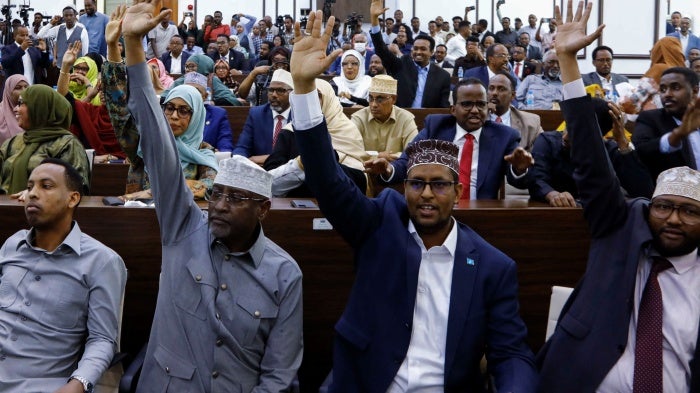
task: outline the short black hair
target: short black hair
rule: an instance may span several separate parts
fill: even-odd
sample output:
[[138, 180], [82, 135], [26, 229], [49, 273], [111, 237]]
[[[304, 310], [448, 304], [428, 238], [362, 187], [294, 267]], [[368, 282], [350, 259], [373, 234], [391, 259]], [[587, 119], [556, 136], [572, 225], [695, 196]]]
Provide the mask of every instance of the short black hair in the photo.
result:
[[458, 20], [462, 21], [464, 19], [460, 16], [454, 16], [452, 19], [453, 22], [457, 20]]
[[420, 20], [420, 18], [416, 16], [415, 16], [411, 18], [411, 22], [415, 20]]
[[447, 48], [445, 44], [439, 44], [437, 45], [436, 45], [435, 49], [437, 50], [438, 47], [444, 47], [446, 50]]
[[517, 17], [513, 20], [516, 22], [522, 22], [521, 18]]
[[274, 43], [271, 41], [265, 40], [261, 42], [261, 47], [263, 43], [264, 44], [268, 45], [268, 49], [272, 49], [274, 47]]
[[504, 71], [500, 71], [495, 75], [502, 75], [506, 77], [507, 77], [510, 82], [511, 86], [513, 92], [515, 92], [517, 88], [517, 81], [515, 77], [509, 72]]
[[592, 60], [595, 60], [596, 58], [597, 53], [602, 50], [604, 50], [610, 52], [611, 56], [614, 56], [614, 52], [613, 51], [610, 47], [601, 45], [592, 50]]
[[699, 62], [700, 62], [700, 57], [695, 59], [691, 61], [690, 60], [689, 68], [692, 68], [694, 64], [694, 63]]
[[683, 67], [674, 67], [666, 69], [664, 72], [663, 70], [662, 76], [673, 73], [682, 74], [687, 83], [689, 83], [691, 90], [698, 87], [699, 79], [698, 75], [694, 71], [689, 68]]
[[217, 37], [218, 38], [222, 37], [226, 39], [227, 42], [229, 42], [229, 40], [230, 40], [228, 35], [224, 34], [218, 34]]
[[488, 21], [485, 19], [481, 19], [476, 23], [481, 26], [485, 28], [489, 27], [488, 26]]
[[468, 21], [460, 21], [458, 25], [458, 29], [461, 29], [463, 27], [470, 27], [471, 23]]
[[433, 52], [435, 48], [435, 40], [431, 37], [429, 35], [423, 34], [419, 34], [418, 36], [414, 38], [414, 42], [417, 40], [421, 39], [426, 40], [429, 42], [430, 51]]
[[467, 38], [467, 42], [473, 42], [478, 43], [480, 42], [478, 36], [477, 36], [472, 35]]
[[[495, 43], [493, 45], [489, 46], [486, 50], [486, 51], [485, 55], [487, 59], [494, 56], [495, 47], [498, 45], [502, 45], [503, 44]], [[482, 42], [483, 44], [483, 39]], [[485, 36], [484, 38], [486, 38]]]
[[475, 85], [479, 85], [483, 87], [486, 92], [486, 88], [483, 83], [479, 78], [472, 77], [468, 77], [459, 81], [458, 81], [453, 89], [452, 94], [453, 102], [456, 106], [457, 102], [457, 93], [460, 87], [464, 86]]
[[69, 163], [59, 158], [48, 157], [43, 159], [40, 163], [40, 165], [45, 164], [51, 164], [58, 165], [64, 167], [64, 171], [66, 186], [70, 191], [74, 191], [79, 193], [82, 197], [84, 193], [87, 186], [83, 182], [83, 178], [81, 174]]
[[524, 34], [528, 36], [530, 39], [530, 34], [528, 32], [524, 31], [523, 31], [519, 33], [519, 36], [522, 36]]
[[385, 22], [389, 20], [393, 21], [392, 22], [396, 21], [392, 18], [390, 17], [386, 17], [388, 18], [385, 18]]

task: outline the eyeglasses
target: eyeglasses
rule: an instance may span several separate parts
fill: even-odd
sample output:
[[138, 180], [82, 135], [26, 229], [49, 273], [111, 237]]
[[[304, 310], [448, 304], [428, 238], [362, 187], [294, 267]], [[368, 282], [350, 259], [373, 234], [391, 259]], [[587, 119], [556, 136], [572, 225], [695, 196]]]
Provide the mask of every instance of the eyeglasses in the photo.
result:
[[194, 63], [186, 63], [185, 65], [185, 69], [188, 70], [196, 70], [198, 69], [198, 65]]
[[242, 195], [233, 193], [234, 194], [229, 194], [218, 191], [214, 191], [210, 196], [210, 202], [217, 202], [223, 198], [224, 198], [227, 203], [240, 204], [245, 203], [243, 202], [249, 201], [262, 202], [266, 200], [265, 198], [260, 198], [246, 197]]
[[390, 97], [384, 96], [376, 96], [369, 95], [368, 97], [368, 101], [369, 103], [376, 102], [376, 103], [381, 105], [390, 100]]
[[89, 67], [86, 67], [74, 66], [73, 69], [74, 72], [79, 71], [87, 72], [89, 71]]
[[499, 54], [495, 54], [492, 56], [499, 58], [508, 59], [511, 57], [507, 54], [502, 54], [503, 53]]
[[471, 110], [475, 105], [477, 109], [482, 110], [486, 108], [488, 103], [486, 102], [488, 101], [462, 101], [457, 103], [459, 105], [464, 109], [467, 110]]
[[279, 88], [267, 88], [268, 94], [272, 94], [283, 95], [288, 93], [293, 89]]
[[674, 204], [664, 201], [651, 202], [650, 214], [656, 218], [663, 219], [670, 217], [675, 210], [678, 210], [679, 217], [684, 224], [692, 225], [700, 224], [700, 209], [689, 205], [680, 205]]
[[434, 181], [426, 181], [418, 179], [406, 179], [404, 182], [407, 188], [414, 192], [422, 193], [426, 185], [429, 185], [432, 192], [436, 194], [444, 195], [453, 185], [458, 183], [454, 181], [446, 181], [442, 180]]
[[176, 106], [172, 104], [165, 104], [163, 107], [163, 111], [166, 116], [171, 116], [175, 111], [178, 115], [180, 117], [186, 118], [192, 116], [193, 110], [186, 106]]

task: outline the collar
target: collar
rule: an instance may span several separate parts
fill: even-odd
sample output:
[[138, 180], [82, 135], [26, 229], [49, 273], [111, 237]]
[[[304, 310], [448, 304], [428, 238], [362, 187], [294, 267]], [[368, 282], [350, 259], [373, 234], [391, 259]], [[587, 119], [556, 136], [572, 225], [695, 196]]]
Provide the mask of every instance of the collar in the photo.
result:
[[73, 220], [72, 225], [72, 229], [60, 245], [55, 250], [51, 252], [38, 248], [33, 245], [35, 237], [35, 229], [31, 228], [26, 237], [17, 243], [16, 251], [24, 244], [25, 244], [32, 249], [38, 251], [42, 251], [51, 254], [62, 251], [64, 245], [70, 248], [79, 256], [81, 255], [81, 239], [82, 233], [77, 222]]
[[419, 64], [414, 61], [413, 60], [414, 64], [419, 72], [422, 70], [429, 71], [430, 63], [428, 63], [425, 67], [421, 67]]
[[474, 136], [476, 143], [479, 140], [481, 131], [482, 131], [483, 127], [473, 131], [469, 132], [464, 129], [458, 124], [456, 124], [456, 132], [454, 141], [457, 141], [466, 137], [466, 134], [470, 133], [470, 134]]
[[[504, 124], [506, 119], [510, 119], [511, 117], [511, 112], [510, 107], [509, 107], [506, 112], [501, 115], [500, 116]], [[495, 120], [499, 115], [498, 115], [494, 113], [490, 114], [490, 120], [493, 120], [491, 121], [495, 122]]]
[[[687, 254], [679, 256], [671, 257], [665, 257], [672, 265], [676, 273], [681, 275], [684, 274], [697, 265], [700, 261], [700, 253], [699, 255], [697, 247], [696, 249]], [[647, 258], [650, 259], [655, 256], [662, 256], [656, 250], [650, 247], [647, 253]]]
[[285, 120], [287, 120], [289, 117], [291, 110], [291, 106], [284, 111], [280, 113], [277, 112], [271, 108], [272, 115], [274, 121], [278, 115], [282, 115]]
[[210, 247], [212, 248], [220, 247], [224, 255], [230, 255], [243, 260], [249, 260], [256, 269], [260, 266], [266, 246], [266, 238], [262, 226], [258, 223], [258, 234], [257, 238], [251, 247], [247, 250], [243, 252], [230, 252], [226, 246], [209, 232], [210, 240]]
[[608, 74], [608, 75], [610, 79], [607, 78], [596, 72], [596, 74], [601, 81], [612, 82], [612, 73]]
[[390, 121], [388, 120], [393, 120], [395, 124], [396, 120], [396, 105], [392, 105], [392, 110], [389, 117], [388, 117], [386, 121], [382, 122], [381, 122], [375, 118], [371, 112], [372, 111], [368, 111], [369, 113], [369, 120], [373, 120], [379, 124], [388, 124], [386, 123]]
[[[448, 235], [444, 241], [441, 247], [444, 247], [449, 253], [454, 260], [456, 253], [458, 230], [458, 225], [454, 217], [451, 217], [452, 223], [452, 227]], [[408, 225], [408, 230], [418, 244], [421, 248], [423, 250], [427, 251], [424, 244], [413, 223], [410, 219]]]

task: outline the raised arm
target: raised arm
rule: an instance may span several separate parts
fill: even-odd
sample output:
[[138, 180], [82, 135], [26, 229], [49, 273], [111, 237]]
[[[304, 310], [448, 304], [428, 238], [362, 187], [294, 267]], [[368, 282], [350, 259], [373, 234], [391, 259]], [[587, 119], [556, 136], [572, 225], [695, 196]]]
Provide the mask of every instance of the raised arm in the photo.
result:
[[585, 92], [576, 57], [576, 53], [590, 44], [601, 35], [604, 25], [599, 26], [593, 33], [586, 35], [586, 26], [592, 7], [591, 1], [584, 9], [583, 2], [579, 2], [576, 14], [573, 13], [572, 0], [567, 1], [567, 18], [563, 20], [559, 7], [555, 8], [556, 23], [559, 27], [555, 43], [561, 69], [561, 78], [565, 86], [566, 100], [562, 102], [562, 109], [567, 125], [571, 147], [572, 162], [575, 167], [574, 176], [584, 210], [584, 215], [589, 222], [592, 238], [600, 237], [619, 225], [618, 223], [626, 218], [627, 211], [624, 197], [620, 189], [620, 185], [611, 165], [601, 137], [599, 127], [595, 119], [593, 106], [590, 98]]
[[[400, 71], [401, 65], [400, 59], [392, 53], [384, 42], [381, 32], [380, 30], [376, 33], [371, 33], [370, 35], [375, 49], [375, 53], [380, 57], [385, 68], [388, 74], [393, 74]], [[373, 0], [370, 7], [371, 31], [379, 28], [379, 16], [381, 15], [389, 9], [384, 7], [381, 0]]]

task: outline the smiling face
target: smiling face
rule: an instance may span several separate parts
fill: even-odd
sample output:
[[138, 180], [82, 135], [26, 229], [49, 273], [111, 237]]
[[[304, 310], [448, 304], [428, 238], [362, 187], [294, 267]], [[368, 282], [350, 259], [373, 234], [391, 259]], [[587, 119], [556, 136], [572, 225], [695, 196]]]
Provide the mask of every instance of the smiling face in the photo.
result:
[[12, 99], [11, 105], [16, 106], [19, 100], [20, 94], [29, 87], [29, 85], [26, 81], [22, 80], [17, 83], [11, 93], [11, 101]]
[[464, 129], [468, 131], [474, 131], [482, 127], [488, 116], [487, 101], [487, 94], [485, 88], [479, 84], [471, 84], [469, 85], [459, 85], [454, 102], [456, 103], [451, 106], [451, 113], [456, 119], [457, 123]]
[[[419, 235], [433, 235], [442, 234], [446, 237], [452, 226], [451, 214], [455, 203], [459, 202], [462, 192], [462, 185], [458, 183], [448, 188], [444, 194], [433, 192], [432, 186], [426, 185], [421, 191], [417, 191], [410, 187], [405, 188], [405, 196], [410, 217]], [[442, 181], [451, 182], [456, 181], [454, 172], [445, 166], [437, 164], [416, 165], [407, 173], [407, 179], [411, 179], [427, 181]]]
[[422, 67], [428, 66], [432, 53], [429, 40], [422, 39], [416, 39], [411, 50], [411, 55], [413, 59], [416, 63]]
[[29, 110], [27, 106], [20, 97], [17, 103], [18, 104], [14, 107], [13, 111], [18, 122], [18, 125], [25, 130], [31, 129], [31, 124], [30, 119]]
[[348, 80], [354, 80], [358, 76], [359, 70], [360, 62], [355, 56], [349, 55], [346, 56], [341, 64], [343, 73]]
[[[679, 211], [675, 210], [667, 217], [662, 219], [654, 216], [653, 211], [649, 213], [649, 224], [653, 237], [654, 247], [664, 256], [678, 256], [688, 254], [700, 245], [700, 224], [691, 225], [683, 222], [679, 215]], [[672, 195], [659, 195], [651, 202], [656, 203], [661, 202], [675, 205], [688, 206], [696, 209], [700, 209], [700, 203], [692, 199], [680, 196]]]

